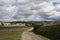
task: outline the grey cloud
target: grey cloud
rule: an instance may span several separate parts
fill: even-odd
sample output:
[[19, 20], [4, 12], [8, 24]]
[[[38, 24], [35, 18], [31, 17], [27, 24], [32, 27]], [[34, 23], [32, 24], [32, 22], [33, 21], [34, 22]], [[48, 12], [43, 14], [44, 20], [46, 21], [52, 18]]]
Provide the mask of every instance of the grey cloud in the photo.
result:
[[[44, 20], [55, 20], [56, 18], [49, 18], [51, 15], [48, 14], [51, 13], [51, 11], [54, 11], [54, 9], [50, 11], [44, 12], [44, 9], [42, 10], [42, 8], [44, 8], [44, 6], [43, 6], [44, 4], [41, 7], [40, 4], [46, 2], [48, 3], [50, 0], [46, 0], [46, 1], [43, 0], [29, 0], [29, 2], [27, 2], [25, 5], [24, 3], [20, 3], [19, 6], [17, 7], [18, 8], [18, 14], [14, 16], [16, 18], [17, 16], [18, 20], [20, 19], [21, 20], [21, 19], [26, 21], [41, 21], [42, 20], [44, 21]], [[35, 12], [33, 12], [35, 9], [36, 13]], [[18, 15], [20, 15], [19, 17]], [[27, 9], [27, 8], [29, 8]], [[39, 17], [39, 16], [41, 16]], [[48, 2], [47, 1], [48, 1]], [[20, 13], [21, 12], [21, 13]], [[36, 18], [36, 19], [35, 18]], [[34, 20], [35, 19], [35, 20]]]
[[[56, 15], [57, 12], [58, 13], [59, 11], [60, 13], [60, 9], [57, 8], [57, 9], [51, 4], [53, 0], [8, 0], [4, 1], [6, 0], [1, 0], [0, 3], [0, 20], [7, 21], [46, 21], [50, 20], [48, 21], [55, 20], [60, 20], [60, 19], [58, 19], [60, 16]], [[55, 12], [51, 12], [53, 11], [57, 11], [56, 12], [55, 14]], [[55, 15], [52, 15], [53, 14]]]

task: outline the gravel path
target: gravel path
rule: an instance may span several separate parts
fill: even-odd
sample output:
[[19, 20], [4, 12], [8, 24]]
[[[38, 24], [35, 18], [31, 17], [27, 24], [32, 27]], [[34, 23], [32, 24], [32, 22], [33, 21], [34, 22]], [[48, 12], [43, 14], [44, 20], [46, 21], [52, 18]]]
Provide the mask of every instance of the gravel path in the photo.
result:
[[48, 39], [42, 36], [39, 36], [33, 33], [34, 32], [29, 32], [29, 30], [32, 30], [30, 29], [27, 31], [23, 32], [22, 36], [22, 40], [51, 40], [49, 39]]

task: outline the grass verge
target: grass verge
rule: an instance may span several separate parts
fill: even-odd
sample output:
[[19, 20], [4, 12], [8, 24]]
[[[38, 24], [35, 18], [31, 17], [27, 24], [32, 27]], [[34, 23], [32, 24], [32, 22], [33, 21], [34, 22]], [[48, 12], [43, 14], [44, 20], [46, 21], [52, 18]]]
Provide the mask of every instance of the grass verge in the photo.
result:
[[11, 29], [7, 28], [9, 29], [0, 29], [0, 40], [21, 40], [21, 36], [24, 31], [28, 29], [29, 28], [12, 28], [14, 29], [10, 28]]

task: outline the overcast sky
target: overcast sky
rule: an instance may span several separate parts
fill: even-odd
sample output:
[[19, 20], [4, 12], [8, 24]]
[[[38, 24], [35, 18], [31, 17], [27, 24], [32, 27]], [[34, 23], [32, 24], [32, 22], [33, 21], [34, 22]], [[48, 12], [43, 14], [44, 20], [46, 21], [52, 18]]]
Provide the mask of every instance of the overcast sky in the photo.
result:
[[60, 20], [60, 0], [0, 0], [0, 21], [51, 21]]

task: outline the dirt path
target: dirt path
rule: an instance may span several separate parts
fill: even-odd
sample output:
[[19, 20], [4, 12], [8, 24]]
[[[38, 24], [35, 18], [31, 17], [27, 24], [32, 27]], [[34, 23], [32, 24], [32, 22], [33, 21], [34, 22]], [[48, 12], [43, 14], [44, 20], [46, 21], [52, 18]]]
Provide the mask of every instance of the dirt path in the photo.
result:
[[33, 29], [30, 29], [29, 30], [24, 32], [23, 32], [22, 36], [22, 40], [50, 40], [42, 36], [39, 36], [33, 33], [34, 32], [30, 32], [28, 31], [31, 30]]

